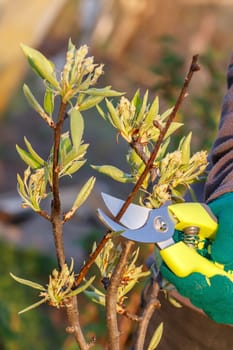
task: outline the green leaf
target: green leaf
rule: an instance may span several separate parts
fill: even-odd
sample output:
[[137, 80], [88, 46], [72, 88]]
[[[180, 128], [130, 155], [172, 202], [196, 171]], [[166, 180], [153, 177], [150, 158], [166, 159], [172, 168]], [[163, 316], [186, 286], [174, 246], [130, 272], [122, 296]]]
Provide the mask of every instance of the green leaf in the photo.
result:
[[101, 293], [101, 294], [94, 291], [89, 291], [85, 290], [84, 294], [90, 299], [94, 302], [103, 306], [105, 306], [105, 295]]
[[172, 114], [173, 108], [171, 108], [167, 110], [160, 116], [160, 120], [163, 121], [165, 121], [166, 120], [169, 115], [170, 117], [171, 112]]
[[32, 281], [21, 278], [20, 278], [16, 276], [12, 273], [10, 273], [10, 276], [16, 281], [21, 284], [29, 286], [29, 287], [43, 291], [47, 290], [41, 285], [37, 283], [33, 282]]
[[28, 102], [37, 113], [51, 126], [53, 125], [53, 121], [51, 117], [49, 117], [49, 116], [42, 107], [36, 99], [32, 93], [29, 87], [25, 84], [24, 83], [23, 90], [24, 94]]
[[82, 91], [84, 93], [93, 96], [111, 97], [116, 96], [120, 96], [124, 94], [124, 93], [113, 90], [111, 90], [111, 86], [106, 86], [108, 87], [100, 88], [92, 88]]
[[41, 163], [40, 163], [28, 152], [27, 152], [21, 148], [17, 145], [16, 144], [16, 149], [19, 155], [24, 162], [33, 169], [36, 169], [41, 168]]
[[149, 126], [147, 127], [151, 127], [151, 126], [153, 122], [153, 121], [158, 114], [159, 110], [159, 100], [157, 96], [156, 96], [151, 106], [145, 119], [145, 124]]
[[138, 89], [134, 95], [132, 101], [132, 102], [136, 109], [136, 113], [138, 112], [141, 105], [140, 94], [140, 90]]
[[60, 88], [58, 81], [57, 82], [54, 66], [54, 64], [50, 61], [41, 53], [37, 50], [29, 47], [27, 45], [21, 44], [21, 47], [24, 53], [27, 58], [29, 63], [33, 69], [41, 78], [46, 80], [53, 86], [57, 89], [59, 90]]
[[129, 174], [128, 174], [124, 172], [118, 168], [114, 166], [108, 165], [99, 166], [91, 165], [91, 167], [101, 173], [110, 177], [119, 182], [126, 183], [131, 183], [135, 181], [135, 178]]
[[135, 122], [137, 125], [140, 124], [140, 123], [142, 120], [146, 111], [148, 99], [148, 89], [144, 95], [141, 107], [136, 119]]
[[35, 303], [20, 311], [18, 314], [21, 314], [31, 310], [39, 306], [44, 303], [48, 300], [47, 298], [43, 298], [43, 299]]
[[69, 132], [64, 132], [66, 133], [61, 134], [60, 144], [59, 151], [59, 164], [60, 166], [64, 166], [64, 162], [65, 162], [68, 155], [72, 150], [74, 154], [74, 159], [75, 157], [77, 152], [76, 152], [72, 149], [73, 147], [72, 143], [70, 139]]
[[78, 150], [81, 143], [82, 138], [84, 129], [84, 122], [83, 118], [81, 114], [78, 110], [73, 108], [70, 113], [70, 128], [72, 141], [74, 149], [76, 152]]
[[29, 152], [35, 161], [36, 161], [42, 166], [43, 166], [45, 162], [36, 152], [32, 147], [30, 143], [27, 139], [28, 138], [24, 137], [24, 140], [27, 148]]
[[64, 160], [63, 168], [70, 164], [70, 162], [82, 159], [86, 153], [87, 149], [89, 145], [90, 144], [81, 144], [79, 148], [78, 152], [73, 149], [69, 152]]
[[29, 87], [25, 84], [23, 86], [23, 90], [24, 94], [27, 99], [28, 103], [33, 107], [33, 109], [37, 111], [40, 115], [45, 114], [45, 112], [41, 105], [39, 103], [34, 96], [31, 91]]
[[104, 101], [106, 101], [106, 105], [110, 114], [110, 116], [109, 117], [111, 122], [114, 127], [120, 130], [121, 130], [121, 122], [117, 112], [115, 108], [111, 102], [107, 99]]
[[87, 180], [87, 181], [82, 187], [77, 196], [72, 207], [72, 210], [76, 211], [86, 200], [90, 194], [94, 186], [96, 180], [95, 177], [92, 177]]
[[160, 161], [163, 157], [164, 159], [165, 154], [170, 143], [170, 138], [168, 137], [162, 144], [159, 150], [158, 154], [156, 158], [156, 161]]
[[54, 93], [50, 87], [46, 88], [44, 99], [44, 108], [47, 113], [51, 116], [53, 112], [54, 108]]
[[153, 335], [149, 345], [148, 350], [152, 350], [156, 349], [156, 348], [158, 345], [161, 339], [163, 332], [163, 323], [162, 321], [155, 331]]
[[106, 115], [102, 109], [99, 105], [96, 105], [96, 107], [101, 117], [105, 120], [107, 120]]
[[22, 197], [26, 197], [27, 195], [25, 191], [24, 184], [24, 183], [22, 179], [19, 174], [17, 174], [18, 190], [20, 194]]
[[71, 176], [73, 174], [79, 170], [86, 162], [86, 160], [79, 161], [73, 160], [75, 161], [69, 162], [71, 163], [67, 165], [63, 168], [61, 170], [59, 173], [59, 177], [61, 177], [67, 175]]
[[190, 147], [192, 135], [192, 132], [190, 132], [187, 136], [182, 139], [180, 143], [179, 148], [181, 150], [182, 158], [182, 163], [188, 164], [187, 163], [189, 162], [190, 158]]
[[81, 286], [73, 291], [74, 292], [69, 293], [69, 296], [74, 296], [81, 293], [87, 289], [93, 282], [95, 278], [95, 276], [93, 276]]
[[182, 125], [183, 127], [183, 124], [178, 122], [172, 122], [170, 126], [167, 131], [166, 136], [165, 134], [165, 138], [167, 138], [180, 128]]
[[91, 96], [87, 98], [82, 101], [82, 103], [80, 103], [78, 108], [79, 110], [80, 111], [81, 111], [93, 108], [94, 107], [100, 103], [104, 98], [104, 96]]

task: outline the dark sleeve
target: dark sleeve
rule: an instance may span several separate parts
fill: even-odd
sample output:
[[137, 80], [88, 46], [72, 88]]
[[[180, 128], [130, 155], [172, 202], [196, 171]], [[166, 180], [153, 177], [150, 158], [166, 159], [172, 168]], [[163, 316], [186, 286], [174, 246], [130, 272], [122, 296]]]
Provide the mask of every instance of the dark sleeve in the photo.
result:
[[228, 89], [223, 101], [220, 123], [219, 128], [216, 139], [213, 146], [209, 157], [210, 165], [210, 169], [205, 186], [205, 199], [207, 203], [217, 198], [221, 195], [228, 192], [233, 192], [233, 54], [232, 54], [230, 62], [227, 73], [227, 87]]

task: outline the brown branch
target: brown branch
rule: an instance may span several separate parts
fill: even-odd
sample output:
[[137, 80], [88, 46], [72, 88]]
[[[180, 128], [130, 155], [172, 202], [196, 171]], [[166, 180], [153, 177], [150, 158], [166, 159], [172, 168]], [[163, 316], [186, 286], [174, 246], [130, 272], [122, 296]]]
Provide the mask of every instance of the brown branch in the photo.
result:
[[127, 309], [121, 309], [123, 310], [119, 313], [122, 315], [123, 315], [130, 320], [133, 321], [137, 322], [141, 322], [142, 321], [142, 317], [135, 314], [130, 313]]
[[160, 303], [157, 297], [158, 297], [159, 288], [158, 283], [154, 282], [153, 283], [150, 298], [145, 308], [141, 317], [142, 320], [139, 324], [137, 335], [136, 343], [135, 346], [135, 350], [139, 350], [143, 349], [144, 344], [147, 330], [149, 323], [150, 320], [153, 314], [156, 309], [160, 308]]
[[[52, 224], [53, 229], [53, 233], [58, 263], [60, 268], [65, 264], [65, 255], [63, 239], [63, 221], [61, 209], [60, 193], [59, 182], [59, 150], [63, 124], [66, 113], [66, 108], [68, 104], [61, 102], [60, 108], [56, 125], [54, 129], [54, 142], [53, 157], [52, 180], [52, 190], [53, 198], [51, 210], [51, 215], [50, 220]], [[65, 305], [67, 313], [67, 316], [71, 326], [69, 328], [74, 336], [81, 350], [88, 350], [91, 348], [91, 344], [88, 344], [86, 341], [80, 326], [78, 305], [76, 296], [65, 300]]]
[[64, 242], [63, 244], [62, 229], [63, 225], [61, 215], [61, 206], [59, 190], [59, 171], [58, 167], [59, 153], [60, 142], [62, 130], [67, 104], [61, 102], [58, 118], [56, 125], [54, 129], [54, 141], [53, 158], [52, 181], [52, 190], [53, 198], [51, 212], [51, 220], [53, 229], [53, 233], [58, 263], [60, 267], [65, 263]]
[[[149, 159], [149, 158], [146, 154], [143, 149], [143, 147], [141, 143], [135, 140], [134, 141], [130, 143], [131, 148], [132, 148], [141, 159], [144, 163], [146, 165]], [[153, 166], [150, 170], [152, 182], [153, 181], [156, 179], [157, 175], [157, 169], [154, 167]]]
[[94, 345], [92, 344], [88, 344], [85, 339], [82, 330], [80, 326], [79, 315], [77, 299], [76, 295], [69, 300], [68, 300], [66, 304], [66, 308], [68, 320], [70, 322], [71, 326], [67, 327], [67, 332], [73, 334], [80, 348], [80, 350], [88, 350]]
[[112, 236], [110, 232], [107, 232], [103, 237], [96, 248], [90, 255], [88, 261], [84, 264], [79, 273], [75, 281], [75, 286], [78, 286], [82, 281], [89, 269], [92, 265], [96, 259], [98, 255], [101, 251], [105, 245], [106, 243]]
[[46, 219], [46, 220], [51, 221], [51, 216], [45, 211], [43, 210], [38, 211], [37, 213]]
[[134, 242], [130, 241], [125, 241], [125, 245], [122, 251], [125, 254], [121, 254], [120, 258], [114, 270], [111, 278], [110, 283], [107, 289], [106, 302], [106, 320], [108, 332], [108, 338], [109, 350], [120, 350], [119, 345], [119, 339], [120, 333], [118, 329], [118, 324], [117, 315], [116, 311], [117, 299], [117, 295], [119, 283], [120, 279], [121, 281], [122, 272], [125, 267], [127, 263], [128, 257], [131, 251], [132, 245], [133, 247]]

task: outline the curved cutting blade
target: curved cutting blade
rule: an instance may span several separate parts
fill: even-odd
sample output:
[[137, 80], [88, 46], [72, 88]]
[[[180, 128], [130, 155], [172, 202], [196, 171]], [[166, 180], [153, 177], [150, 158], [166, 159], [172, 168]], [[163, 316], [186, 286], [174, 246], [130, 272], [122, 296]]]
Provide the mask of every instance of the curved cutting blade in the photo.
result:
[[[127, 227], [127, 228], [134, 229], [141, 227], [146, 223], [148, 217], [151, 210], [151, 209], [138, 205], [131, 203], [124, 214], [120, 219], [120, 223]], [[103, 199], [106, 206], [113, 215], [115, 217], [119, 212], [123, 205], [124, 205], [125, 201], [122, 200], [105, 193], [101, 193]]]
[[[175, 224], [171, 218], [168, 211], [167, 207], [164, 206], [158, 209], [149, 210], [149, 215], [146, 220], [143, 226], [133, 229], [126, 226], [120, 224], [116, 222], [107, 215], [100, 209], [97, 210], [97, 213], [100, 219], [110, 230], [115, 231], [123, 231], [122, 236], [130, 240], [147, 243], [158, 243], [167, 241], [173, 236]], [[131, 216], [136, 219], [136, 215], [132, 209]]]

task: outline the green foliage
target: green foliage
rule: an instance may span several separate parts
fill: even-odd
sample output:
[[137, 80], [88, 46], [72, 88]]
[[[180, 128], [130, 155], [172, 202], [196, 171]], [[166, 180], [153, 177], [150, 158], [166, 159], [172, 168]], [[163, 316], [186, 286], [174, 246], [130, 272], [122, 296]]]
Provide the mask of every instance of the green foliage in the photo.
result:
[[[96, 259], [95, 263], [98, 268], [100, 276], [104, 286], [103, 290], [98, 289], [92, 285], [90, 290], [85, 290], [85, 294], [93, 301], [105, 307], [106, 290], [113, 271], [121, 253], [122, 247], [118, 244], [117, 246], [112, 240], [108, 240], [104, 247]], [[127, 266], [125, 266], [124, 272], [121, 277], [121, 281], [120, 285], [118, 289], [117, 300], [117, 309], [119, 313], [122, 313], [125, 307], [124, 303], [127, 298], [127, 295], [135, 286], [138, 283], [139, 279], [147, 277], [151, 273], [148, 271], [143, 271], [143, 265], [139, 266], [135, 266], [137, 261], [139, 253], [139, 247], [133, 253], [129, 261]], [[95, 243], [93, 249], [95, 249]]]
[[[72, 317], [70, 315], [70, 308], [75, 306], [71, 302], [73, 297], [84, 291], [90, 299], [104, 306], [106, 305], [106, 290], [120, 256], [125, 251], [121, 245], [116, 243], [117, 234], [112, 234], [111, 239], [107, 239], [95, 261], [104, 288], [92, 285], [96, 275], [91, 276], [89, 280], [83, 279], [83, 285], [77, 282], [73, 259], [70, 268], [65, 262], [67, 258], [63, 246], [63, 226], [77, 211], [90, 195], [95, 183], [95, 178], [91, 177], [85, 181], [67, 213], [62, 213], [60, 199], [60, 179], [77, 173], [86, 162], [86, 156], [88, 145], [83, 142], [85, 125], [84, 112], [96, 106], [97, 110], [102, 118], [113, 126], [129, 146], [126, 158], [129, 168], [128, 173], [112, 165], [91, 165], [96, 170], [119, 182], [136, 184], [140, 179], [150, 158], [153, 162], [139, 189], [138, 200], [140, 204], [155, 208], [169, 200], [182, 200], [183, 194], [180, 187], [186, 187], [199, 179], [207, 164], [206, 153], [202, 151], [191, 156], [191, 133], [182, 138], [177, 148], [171, 152], [171, 140], [182, 124], [171, 120], [172, 107], [160, 113], [158, 95], [150, 103], [148, 90], [142, 97], [138, 89], [131, 100], [121, 96], [123, 94], [111, 89], [111, 85], [99, 89], [94, 87], [103, 72], [103, 65], [94, 63], [94, 58], [87, 56], [89, 50], [85, 44], [78, 49], [69, 41], [64, 67], [59, 76], [54, 65], [38, 51], [22, 44], [23, 51], [35, 73], [43, 80], [44, 86], [43, 103], [39, 102], [26, 84], [23, 89], [25, 96], [30, 105], [53, 131], [53, 144], [46, 157], [42, 158], [27, 139], [24, 139], [26, 150], [17, 145], [17, 152], [27, 166], [23, 176], [17, 175], [18, 189], [24, 207], [29, 207], [51, 222], [59, 265], [59, 269], [53, 269], [49, 275], [47, 284], [45, 285], [11, 275], [16, 281], [39, 291], [39, 301], [23, 309], [21, 313], [28, 311], [44, 303], [57, 308], [67, 308], [69, 321], [72, 325], [72, 332], [76, 332], [78, 309], [74, 309]], [[117, 289], [117, 299], [116, 312], [124, 314], [126, 310], [126, 301], [130, 292], [137, 284], [140, 279], [149, 275], [149, 271], [144, 271], [143, 266], [137, 264], [140, 249], [136, 249], [128, 258], [123, 270]], [[155, 332], [148, 349], [155, 350], [162, 334], [162, 323]], [[52, 200], [51, 213], [45, 212], [41, 203], [51, 194]], [[106, 113], [98, 104], [105, 99]], [[64, 120], [69, 119], [68, 130], [64, 131]], [[112, 102], [111, 97], [121, 97], [116, 105]], [[163, 64], [170, 66], [171, 54]], [[158, 146], [156, 157], [151, 157]]]
[[[94, 57], [86, 57], [88, 52], [87, 46], [82, 46], [77, 50], [70, 40], [68, 47], [66, 62], [60, 76], [60, 81], [57, 79], [55, 66], [45, 57], [40, 52], [25, 45], [21, 45], [24, 53], [36, 74], [43, 79], [45, 86], [45, 90], [43, 107], [37, 100], [32, 93], [29, 87], [25, 84], [23, 88], [27, 100], [32, 107], [43, 119], [51, 128], [56, 129], [56, 122], [53, 114], [55, 105], [55, 98], [59, 96], [64, 104], [69, 104], [71, 107], [68, 112], [68, 116], [70, 120], [70, 130], [61, 134], [60, 139], [58, 169], [59, 178], [66, 176], [70, 176], [77, 172], [86, 162], [85, 157], [88, 145], [83, 143], [84, 121], [81, 111], [91, 108], [107, 97], [122, 95], [119, 92], [112, 90], [110, 86], [101, 89], [90, 87], [97, 83], [98, 79], [103, 72], [103, 66], [94, 63]], [[28, 167], [24, 174], [23, 179], [19, 174], [17, 175], [18, 185], [18, 191], [23, 201], [23, 207], [30, 207], [37, 212], [41, 212], [41, 201], [47, 198], [53, 185], [53, 168], [54, 148], [51, 149], [46, 160], [42, 159], [39, 155], [33, 148], [27, 139], [25, 138], [26, 151], [17, 145], [16, 148], [19, 155]], [[81, 194], [76, 200], [71, 209], [72, 215], [87, 198], [94, 185], [94, 179], [90, 178]]]
[[74, 272], [73, 270], [74, 266], [74, 262], [72, 258], [70, 267], [66, 264], [63, 265], [60, 272], [53, 268], [52, 272], [49, 276], [49, 281], [46, 287], [32, 281], [20, 278], [11, 273], [10, 272], [11, 277], [19, 283], [41, 291], [39, 295], [42, 299], [39, 301], [20, 311], [19, 314], [26, 312], [35, 308], [46, 302], [50, 305], [59, 308], [64, 306], [64, 300], [68, 298], [79, 294], [84, 291], [88, 288], [95, 278], [95, 275], [88, 281], [81, 286], [75, 289], [73, 288], [75, 280]]
[[38, 51], [23, 44], [21, 44], [21, 47], [24, 53], [27, 58], [29, 63], [35, 72], [37, 74], [44, 80], [48, 81], [53, 87], [58, 88], [59, 88], [59, 84], [56, 78], [56, 74], [54, 64], [50, 61], [42, 54]]
[[114, 166], [108, 165], [96, 166], [98, 165], [92, 165], [92, 168], [105, 175], [106, 175], [119, 182], [126, 183], [132, 183], [136, 181], [136, 178], [130, 174], [128, 174], [118, 168]]
[[[99, 106], [97, 109], [102, 117], [113, 125], [130, 146], [126, 157], [130, 169], [130, 173], [125, 172], [112, 165], [92, 166], [93, 168], [117, 181], [125, 183], [136, 183], [145, 168], [145, 162], [149, 159], [161, 132], [172, 110], [173, 109], [169, 109], [160, 115], [159, 110], [159, 100], [156, 96], [150, 105], [148, 101], [148, 92], [141, 98], [138, 90], [130, 102], [126, 97], [122, 97], [115, 108], [111, 101], [106, 100], [107, 114]], [[189, 185], [198, 180], [199, 176], [203, 173], [207, 165], [207, 154], [204, 152], [199, 152], [190, 157], [191, 132], [181, 140], [177, 150], [172, 152], [168, 151], [171, 138], [182, 125], [182, 123], [172, 122], [164, 137], [153, 166], [154, 171], [152, 189], [148, 193], [148, 188], [151, 182], [150, 176], [147, 177], [141, 188], [142, 192], [139, 198], [140, 203], [143, 204], [145, 195], [147, 206], [153, 207], [157, 207], [169, 200], [182, 199], [184, 191]]]
[[[145, 143], [156, 142], [159, 135], [159, 127], [162, 128], [165, 123], [167, 118], [171, 112], [171, 109], [167, 110], [161, 116], [159, 113], [159, 101], [157, 96], [150, 105], [148, 101], [148, 92], [141, 98], [138, 90], [131, 101], [124, 97], [121, 97], [116, 109], [110, 100], [106, 99], [106, 106], [108, 111], [107, 115], [99, 106], [98, 109], [99, 113], [105, 120], [109, 122], [117, 129], [119, 133], [129, 144], [138, 140], [141, 144]], [[183, 124], [177, 123], [173, 123], [167, 133], [165, 139], [172, 133], [179, 128]]]

